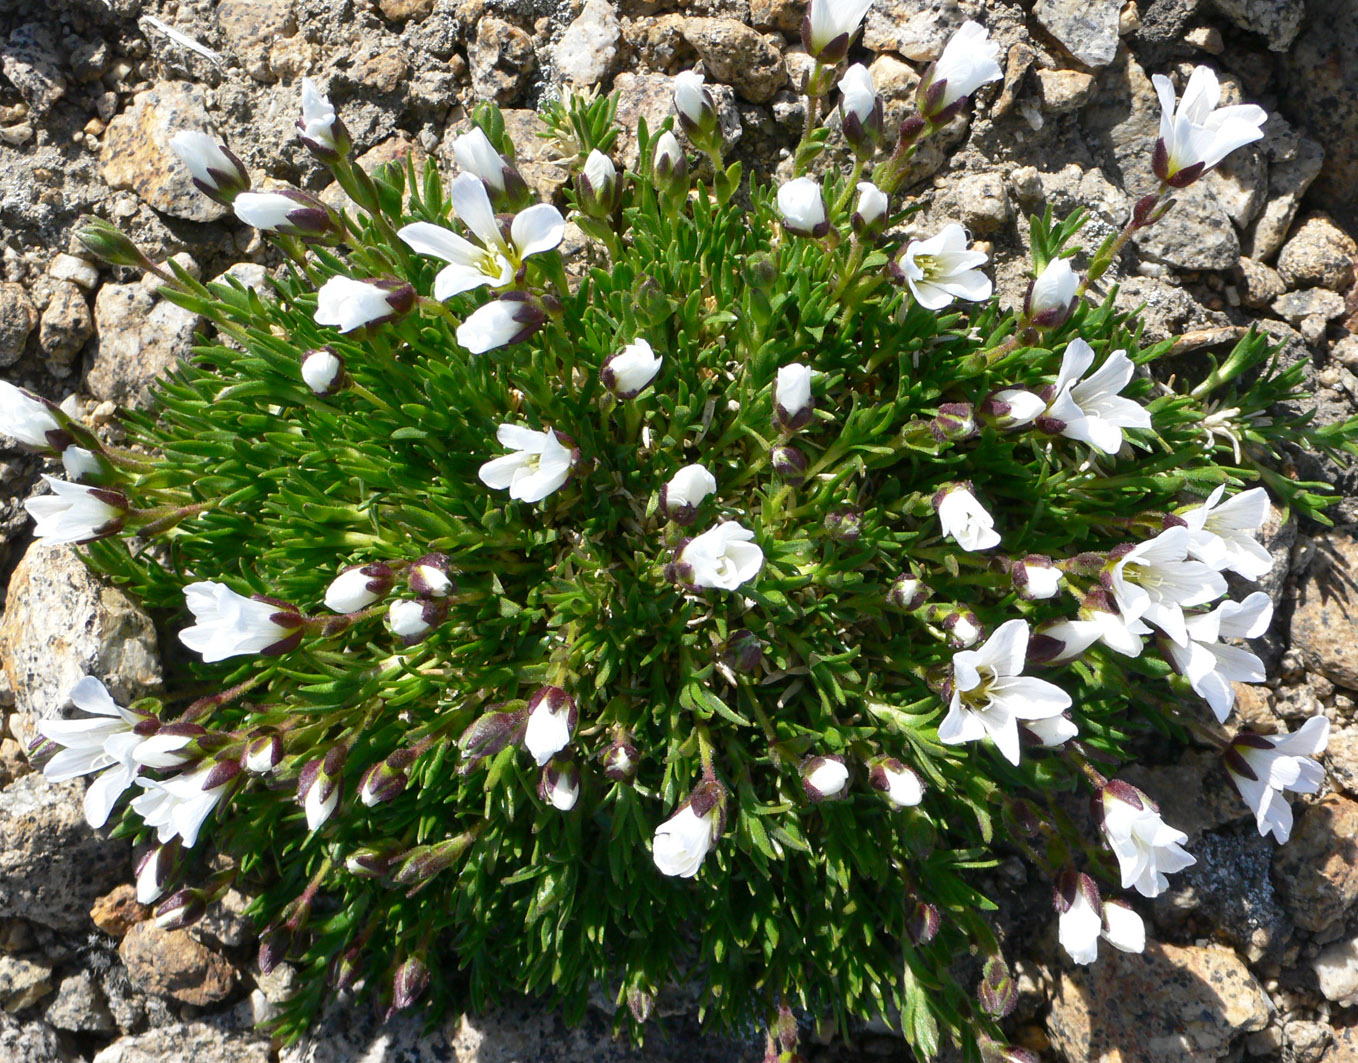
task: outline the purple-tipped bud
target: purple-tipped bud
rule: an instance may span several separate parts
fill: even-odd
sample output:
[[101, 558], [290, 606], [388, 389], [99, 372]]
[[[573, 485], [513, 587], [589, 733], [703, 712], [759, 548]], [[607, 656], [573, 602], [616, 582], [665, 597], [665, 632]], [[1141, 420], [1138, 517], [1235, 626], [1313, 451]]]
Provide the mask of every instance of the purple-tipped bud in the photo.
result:
[[250, 189], [251, 183], [248, 173], [239, 159], [214, 137], [198, 131], [182, 131], [170, 138], [170, 147], [191, 172], [194, 185], [205, 195], [222, 205], [230, 206], [236, 197]]
[[522, 740], [526, 725], [527, 712], [512, 712], [492, 711], [484, 714], [467, 727], [457, 742], [464, 758], [459, 769], [463, 775], [470, 773], [485, 759], [498, 753], [511, 744], [515, 744]]
[[969, 609], [959, 607], [949, 612], [944, 618], [942, 625], [951, 643], [955, 648], [964, 649], [974, 645], [980, 640], [984, 629], [978, 616]]
[[722, 650], [722, 660], [737, 673], [752, 674], [757, 671], [763, 658], [765, 643], [747, 629], [739, 629], [729, 636]]
[[150, 850], [143, 855], [136, 868], [136, 895], [138, 903], [145, 905], [153, 903], [163, 895], [174, 877], [177, 867], [181, 844], [177, 837]]
[[579, 768], [571, 759], [554, 758], [544, 766], [540, 775], [538, 790], [538, 797], [562, 812], [570, 811], [578, 801], [581, 787], [581, 774]]
[[803, 787], [808, 799], [814, 803], [841, 798], [847, 790], [849, 782], [849, 772], [843, 757], [836, 755], [810, 757], [803, 761], [800, 769]]
[[927, 945], [934, 940], [941, 927], [941, 912], [935, 905], [921, 901], [916, 904], [907, 924], [907, 931], [912, 941], [917, 945]]
[[623, 184], [615, 166], [608, 156], [594, 149], [587, 158], [582, 171], [577, 180], [577, 199], [581, 212], [587, 216], [602, 219], [610, 217], [621, 205]]
[[967, 439], [976, 434], [977, 430], [973, 407], [970, 403], [945, 403], [940, 406], [938, 415], [930, 422], [930, 432], [938, 442], [957, 442]]
[[390, 567], [380, 562], [347, 567], [329, 584], [324, 597], [324, 603], [328, 609], [340, 614], [356, 613], [376, 603], [390, 591], [395, 577]]
[[360, 801], [368, 808], [392, 800], [404, 791], [409, 781], [405, 769], [416, 756], [411, 749], [402, 749], [394, 752], [383, 761], [373, 764], [361, 778], [358, 791]]
[[786, 433], [798, 431], [810, 423], [814, 408], [814, 398], [812, 394], [812, 370], [802, 363], [792, 363], [779, 368], [774, 389], [773, 413], [775, 424]]
[[791, 486], [799, 486], [805, 482], [808, 465], [808, 457], [798, 448], [787, 443], [772, 448], [770, 459], [775, 473]]
[[653, 160], [653, 181], [658, 191], [666, 195], [676, 196], [687, 193], [689, 180], [689, 166], [687, 158], [675, 136], [669, 132], [662, 132], [655, 142]]
[[310, 78], [303, 78], [301, 99], [302, 114], [297, 123], [299, 138], [311, 154], [320, 161], [328, 165], [334, 164], [347, 156], [352, 148], [352, 139], [330, 100], [322, 94]]
[[982, 1008], [986, 1013], [996, 1018], [1003, 1018], [1012, 1012], [1018, 1001], [1018, 987], [1003, 957], [997, 953], [987, 958], [983, 966], [982, 977], [978, 990], [978, 998]]
[[404, 599], [392, 602], [388, 612], [388, 624], [393, 634], [397, 635], [405, 646], [410, 646], [419, 643], [446, 618], [448, 606], [446, 600], [436, 599]]
[[911, 572], [905, 572], [898, 576], [887, 593], [887, 601], [890, 606], [905, 612], [912, 612], [924, 604], [932, 593], [932, 589]]
[[1014, 562], [1010, 568], [1010, 576], [1015, 589], [1024, 600], [1042, 600], [1055, 597], [1060, 593], [1063, 574], [1054, 564], [1051, 558], [1041, 555], [1032, 554]]
[[241, 192], [233, 201], [233, 210], [239, 220], [258, 229], [298, 238], [311, 243], [337, 244], [344, 235], [343, 222], [335, 212], [317, 197], [296, 188], [269, 192]]
[[869, 777], [870, 786], [883, 793], [892, 804], [898, 808], [918, 805], [923, 798], [923, 787], [918, 775], [911, 769], [894, 757], [878, 757], [871, 763]]
[[378, 879], [386, 876], [390, 868], [393, 858], [403, 851], [395, 841], [386, 843], [376, 843], [353, 850], [345, 859], [345, 868], [351, 874], [357, 877], [367, 879]]
[[362, 948], [355, 944], [338, 955], [332, 960], [327, 973], [327, 980], [332, 989], [338, 992], [345, 991], [353, 986], [362, 972]]
[[397, 968], [393, 976], [392, 993], [392, 1012], [401, 1011], [411, 1006], [423, 994], [430, 980], [430, 971], [420, 956], [412, 956]]
[[640, 755], [637, 747], [623, 737], [619, 737], [604, 751], [601, 761], [604, 775], [613, 782], [630, 781], [636, 774]]
[[852, 543], [858, 541], [862, 533], [862, 513], [856, 509], [845, 507], [829, 511], [823, 519], [823, 526], [832, 539], [845, 543]]
[[711, 152], [720, 147], [722, 141], [716, 104], [711, 94], [703, 84], [703, 76], [691, 71], [684, 71], [674, 77], [674, 101], [680, 125], [693, 144], [702, 151]]
[[249, 772], [262, 775], [270, 773], [282, 761], [284, 750], [281, 736], [271, 732], [262, 732], [254, 735], [247, 741], [242, 752], [242, 766]]
[[301, 377], [309, 389], [318, 396], [329, 396], [341, 390], [346, 382], [343, 358], [331, 348], [327, 346], [308, 351], [303, 357], [300, 370]]
[[407, 575], [408, 586], [413, 593], [422, 598], [444, 598], [457, 593], [457, 584], [450, 574], [451, 560], [447, 555], [439, 553], [429, 553], [412, 562]]
[[1056, 328], [1068, 321], [1076, 306], [1078, 298], [1079, 277], [1073, 270], [1068, 259], [1059, 257], [1050, 260], [1039, 275], [1029, 286], [1025, 297], [1023, 310], [1025, 319], [1033, 326], [1043, 329]]
[[262, 974], [267, 975], [277, 968], [285, 959], [292, 947], [293, 933], [285, 927], [273, 926], [265, 930], [261, 936], [257, 958], [258, 966]]
[[156, 907], [154, 917], [155, 925], [162, 930], [179, 930], [198, 922], [206, 913], [206, 897], [202, 890], [191, 888], [181, 888]]
[[420, 888], [441, 872], [455, 865], [466, 852], [474, 840], [474, 833], [469, 832], [432, 844], [415, 847], [392, 859], [390, 865], [392, 879], [397, 885]]

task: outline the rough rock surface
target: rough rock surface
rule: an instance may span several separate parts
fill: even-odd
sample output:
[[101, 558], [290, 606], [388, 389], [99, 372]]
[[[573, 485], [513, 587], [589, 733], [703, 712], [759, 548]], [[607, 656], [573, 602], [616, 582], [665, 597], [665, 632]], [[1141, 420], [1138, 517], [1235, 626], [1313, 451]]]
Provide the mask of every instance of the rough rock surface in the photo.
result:
[[204, 326], [203, 319], [190, 311], [157, 297], [146, 283], [103, 285], [96, 299], [94, 313], [98, 344], [86, 377], [86, 386], [95, 397], [130, 406], [145, 406], [149, 401], [148, 384], [171, 369], [180, 360], [189, 356], [195, 333]]
[[571, 24], [556, 45], [553, 53], [557, 71], [563, 78], [578, 86], [585, 87], [599, 84], [611, 73], [617, 61], [621, 34], [621, 27], [616, 9], [608, 0], [587, 0], [581, 12]]
[[1274, 856], [1274, 878], [1283, 896], [1288, 912], [1299, 926], [1312, 931], [1323, 931], [1344, 917], [1358, 899], [1358, 802], [1333, 793], [1299, 814], [1289, 844], [1279, 848]]
[[1119, 17], [1122, 6], [1119, 0], [1037, 0], [1033, 10], [1038, 20], [1080, 63], [1093, 68], [1107, 66], [1115, 57], [1119, 36]]
[[22, 356], [29, 337], [38, 321], [38, 313], [24, 287], [15, 283], [0, 283], [0, 367], [11, 365]]
[[1308, 666], [1319, 671], [1333, 682], [1350, 689], [1358, 690], [1358, 595], [1348, 574], [1358, 571], [1358, 541], [1342, 533], [1322, 535], [1314, 541], [1315, 553], [1307, 574], [1297, 585], [1295, 605], [1291, 620], [1291, 642]]
[[123, 939], [118, 951], [133, 984], [146, 993], [169, 997], [199, 1007], [219, 1002], [229, 996], [236, 982], [235, 970], [225, 958], [200, 943], [184, 930], [161, 930], [152, 920], [135, 925]]
[[1345, 292], [1354, 283], [1355, 261], [1358, 257], [1358, 244], [1324, 215], [1316, 215], [1308, 218], [1300, 224], [1283, 247], [1278, 257], [1277, 268], [1282, 279], [1291, 287], [1319, 286], [1338, 293]]
[[217, 1025], [200, 1022], [178, 1023], [119, 1040], [94, 1056], [92, 1063], [165, 1063], [167, 1048], [187, 1063], [271, 1063], [268, 1039], [251, 1031], [237, 1031]]

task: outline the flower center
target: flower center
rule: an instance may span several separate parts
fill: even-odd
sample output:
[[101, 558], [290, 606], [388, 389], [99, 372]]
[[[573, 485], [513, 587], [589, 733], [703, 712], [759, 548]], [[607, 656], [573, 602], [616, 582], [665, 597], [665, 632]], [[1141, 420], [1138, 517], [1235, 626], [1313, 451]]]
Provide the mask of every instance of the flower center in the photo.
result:
[[979, 680], [973, 688], [960, 692], [961, 699], [968, 709], [974, 712], [983, 713], [989, 710], [992, 701], [990, 691], [994, 682], [997, 677], [993, 667], [989, 665], [983, 665], [978, 668]]

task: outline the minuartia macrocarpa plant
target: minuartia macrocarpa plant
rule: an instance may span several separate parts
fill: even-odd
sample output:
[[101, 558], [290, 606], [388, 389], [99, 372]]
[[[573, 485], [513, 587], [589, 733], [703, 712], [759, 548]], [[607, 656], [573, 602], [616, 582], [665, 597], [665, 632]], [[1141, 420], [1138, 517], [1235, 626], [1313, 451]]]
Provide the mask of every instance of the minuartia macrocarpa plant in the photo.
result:
[[[704, 1014], [721, 1023], [768, 1022], [770, 1060], [796, 1060], [796, 1014], [887, 1018], [925, 1058], [947, 1040], [986, 1060], [1026, 1058], [998, 1033], [1018, 994], [989, 923], [978, 872], [1017, 850], [1050, 880], [1060, 941], [1075, 963], [1145, 945], [1139, 906], [1194, 859], [1148, 795], [1116, 778], [1133, 739], [1149, 731], [1216, 745], [1262, 832], [1287, 840], [1292, 814], [1280, 791], [1317, 789], [1325, 719], [1285, 736], [1225, 732], [1236, 683], [1264, 680], [1263, 664], [1242, 642], [1268, 628], [1273, 603], [1248, 587], [1274, 564], [1256, 536], [1272, 504], [1317, 518], [1327, 490], [1279, 472], [1279, 447], [1352, 450], [1358, 423], [1317, 427], [1299, 404], [1302, 366], [1287, 366], [1253, 333], [1189, 382], [1153, 372], [1174, 341], [1150, 343], [1099, 282], [1136, 230], [1155, 224], [1180, 190], [1261, 131], [1257, 106], [1220, 107], [1215, 75], [1197, 68], [1182, 93], [1157, 76], [1165, 113], [1152, 165], [1162, 184], [1102, 246], [1080, 249], [1081, 217], [1032, 219], [1032, 285], [1021, 308], [999, 307], [983, 254], [959, 225], [911, 236], [901, 186], [911, 154], [1001, 73], [985, 29], [968, 22], [923, 77], [916, 114], [891, 131], [866, 68], [843, 65], [866, 5], [814, 0], [806, 19], [806, 129], [788, 181], [771, 188], [726, 165], [715, 102], [696, 73], [675, 77], [675, 118], [637, 131], [640, 165], [618, 169], [610, 100], [569, 97], [546, 116], [571, 177], [564, 203], [588, 246], [567, 263], [560, 206], [532, 201], [493, 107], [456, 144], [458, 174], [356, 168], [340, 114], [304, 81], [300, 138], [353, 200], [341, 211], [302, 191], [259, 192], [229, 149], [197, 132], [173, 140], [201, 190], [265, 233], [285, 256], [266, 293], [162, 271], [108, 224], [82, 235], [108, 261], [158, 271], [163, 296], [210, 319], [218, 335], [158, 386], [153, 411], [124, 415], [125, 447], [104, 444], [60, 409], [3, 384], [2, 428], [66, 468], [30, 506], [40, 537], [86, 544], [88, 561], [160, 611], [190, 654], [162, 701], [117, 706], [95, 675], [70, 692], [76, 710], [43, 722], [34, 756], [53, 780], [90, 773], [89, 822], [115, 821], [141, 848], [137, 893], [166, 927], [189, 924], [234, 882], [253, 896], [265, 969], [287, 960], [301, 975], [277, 1032], [297, 1037], [325, 993], [345, 992], [389, 1010], [483, 1003], [509, 990], [545, 994], [579, 1016], [592, 989], [618, 1001], [617, 1025], [641, 1037], [658, 994], [676, 982], [697, 985]], [[847, 147], [843, 168], [824, 164], [831, 103]]]

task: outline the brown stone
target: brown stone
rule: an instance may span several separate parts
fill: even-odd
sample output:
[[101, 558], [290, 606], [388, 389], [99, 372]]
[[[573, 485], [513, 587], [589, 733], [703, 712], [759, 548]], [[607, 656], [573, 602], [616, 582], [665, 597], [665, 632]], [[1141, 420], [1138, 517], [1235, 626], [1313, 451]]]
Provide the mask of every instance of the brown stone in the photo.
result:
[[1345, 1026], [1332, 1030], [1333, 1042], [1329, 1053], [1325, 1058], [1326, 1063], [1358, 1063], [1358, 1027], [1352, 1026]]
[[1101, 945], [1099, 960], [1088, 967], [1068, 967], [1059, 973], [1047, 1030], [1054, 1047], [1073, 1063], [1208, 1063], [1221, 1057], [1236, 1035], [1264, 1028], [1268, 1021], [1269, 1002], [1255, 978], [1232, 950], [1218, 944], [1184, 947], [1150, 941], [1143, 954], [1127, 954]]
[[133, 926], [123, 939], [118, 951], [133, 984], [147, 994], [171, 997], [184, 1003], [202, 1007], [224, 1000], [231, 993], [236, 981], [236, 972], [227, 960], [195, 940], [184, 930], [163, 931], [151, 920]]
[[13, 282], [0, 283], [0, 366], [9, 366], [21, 357], [30, 334], [39, 321], [38, 312], [23, 286]]
[[469, 48], [469, 56], [473, 91], [477, 97], [503, 105], [511, 103], [520, 96], [537, 64], [531, 39], [522, 29], [499, 18], [487, 17], [479, 21], [476, 38]]
[[1352, 581], [1358, 572], [1358, 541], [1343, 533], [1331, 532], [1315, 539], [1315, 555], [1305, 576], [1296, 585], [1296, 603], [1291, 622], [1291, 640], [1307, 667], [1317, 670], [1341, 687], [1358, 691], [1358, 594]]
[[806, 5], [799, 0], [751, 0], [750, 7], [751, 21], [755, 28], [766, 31], [775, 31], [787, 34], [798, 34], [806, 11]]
[[412, 19], [416, 21], [422, 20], [432, 13], [434, 6], [434, 0], [379, 0], [378, 5], [384, 17], [394, 22], [404, 22]]
[[122, 939], [132, 927], [150, 918], [151, 909], [137, 902], [135, 886], [124, 882], [96, 900], [90, 911], [90, 917], [99, 929], [109, 936]]
[[733, 19], [715, 18], [689, 18], [681, 25], [684, 38], [701, 57], [709, 79], [729, 85], [743, 98], [754, 103], [767, 103], [785, 82], [787, 76], [780, 49], [769, 38]]
[[1282, 279], [1292, 288], [1318, 286], [1336, 292], [1344, 292], [1353, 284], [1358, 247], [1353, 239], [1324, 215], [1313, 215], [1305, 220], [1284, 245], [1278, 256], [1277, 269]]
[[1321, 931], [1342, 919], [1358, 899], [1358, 803], [1338, 794], [1332, 794], [1304, 810], [1296, 809], [1297, 819], [1289, 844], [1277, 848], [1273, 861], [1273, 877], [1289, 914], [1299, 926], [1312, 931]]

